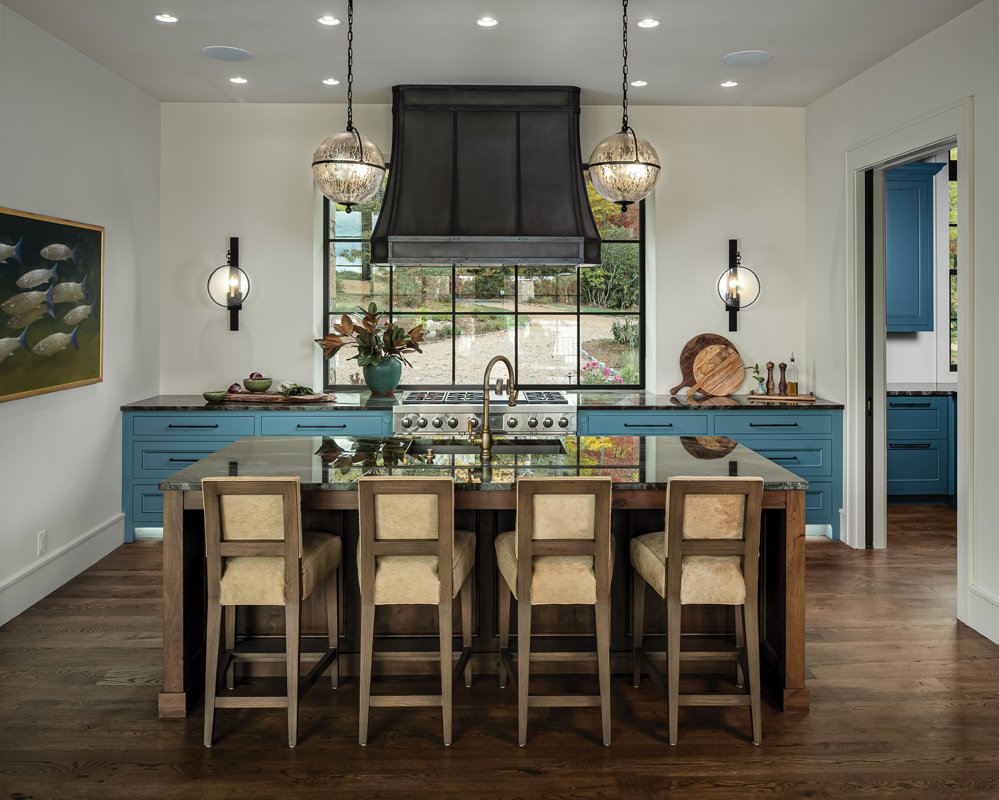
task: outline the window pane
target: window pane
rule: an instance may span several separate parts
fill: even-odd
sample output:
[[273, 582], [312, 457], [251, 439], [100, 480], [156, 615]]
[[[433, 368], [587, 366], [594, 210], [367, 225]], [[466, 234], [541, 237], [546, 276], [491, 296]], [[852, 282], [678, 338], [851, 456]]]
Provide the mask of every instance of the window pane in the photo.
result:
[[949, 269], [957, 269], [957, 227], [952, 225], [949, 229]]
[[387, 180], [387, 172], [386, 177], [383, 181], [381, 187], [374, 197], [368, 201], [355, 207], [348, 214], [343, 206], [328, 203], [330, 209], [329, 220], [329, 239], [360, 238], [369, 238], [377, 220], [381, 207]]
[[606, 316], [584, 316], [580, 316], [582, 372], [581, 383], [588, 384], [634, 385], [640, 382], [639, 360], [640, 356], [641, 320], [637, 315], [616, 317]]
[[450, 384], [452, 380], [452, 324], [450, 315], [398, 315], [394, 317], [394, 322], [408, 331], [418, 324], [423, 324], [425, 328], [424, 338], [421, 344], [422, 353], [407, 354], [407, 359], [412, 363], [412, 369], [404, 366], [401, 384]]
[[329, 371], [329, 381], [331, 385], [355, 385], [360, 386], [364, 385], [362, 370], [358, 365], [356, 360], [347, 360], [356, 355], [356, 350], [351, 347], [343, 350], [327, 362]]
[[519, 269], [518, 288], [521, 312], [536, 311], [576, 311], [577, 269], [570, 267], [532, 267]]
[[519, 347], [518, 380], [521, 384], [543, 384], [564, 385], [576, 382], [577, 364], [577, 317], [573, 315], [521, 315]]
[[514, 266], [477, 268], [459, 267], [456, 273], [456, 312], [509, 311], [514, 311]]
[[612, 244], [604, 243], [602, 247], [602, 263], [597, 266], [580, 268], [581, 311], [594, 310], [598, 311], [613, 310], [639, 311], [640, 277], [640, 251], [638, 243], [620, 243]]
[[367, 306], [371, 302], [376, 302], [380, 308], [388, 309], [389, 267], [371, 267], [370, 262], [370, 246], [366, 243], [339, 243], [330, 243], [330, 311], [356, 312], [359, 305]]
[[393, 295], [394, 299], [393, 310], [451, 311], [451, 269], [447, 267], [400, 267], [393, 270]]
[[[511, 315], [457, 316], [456, 365], [455, 378], [456, 384], [481, 385], [485, 366], [494, 355], [504, 355], [513, 362], [514, 358], [514, 336], [515, 316]], [[508, 377], [505, 368], [502, 364], [495, 368], [492, 378]]]
[[604, 240], [638, 240], [640, 236], [640, 227], [639, 204], [634, 204], [628, 207], [627, 211], [622, 212], [619, 206], [601, 197], [593, 187], [587, 174], [586, 184], [588, 197], [600, 237]]

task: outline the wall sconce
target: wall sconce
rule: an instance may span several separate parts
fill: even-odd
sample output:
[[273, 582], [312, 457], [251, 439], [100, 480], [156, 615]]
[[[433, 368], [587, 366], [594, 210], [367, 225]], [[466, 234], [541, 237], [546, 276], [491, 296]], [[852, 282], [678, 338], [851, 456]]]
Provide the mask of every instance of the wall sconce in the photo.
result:
[[230, 310], [230, 331], [238, 331], [238, 315], [244, 301], [249, 294], [250, 286], [248, 276], [239, 266], [238, 237], [230, 237], [230, 244], [226, 259], [226, 264], [219, 267], [212, 272], [208, 281], [208, 292], [211, 299], [217, 304]]
[[750, 269], [741, 264], [741, 255], [738, 250], [738, 242], [734, 239], [729, 239], [729, 267], [721, 276], [718, 282], [718, 292], [729, 313], [729, 331], [737, 331], [737, 315], [738, 311], [747, 307], [758, 299], [761, 287], [758, 276]]

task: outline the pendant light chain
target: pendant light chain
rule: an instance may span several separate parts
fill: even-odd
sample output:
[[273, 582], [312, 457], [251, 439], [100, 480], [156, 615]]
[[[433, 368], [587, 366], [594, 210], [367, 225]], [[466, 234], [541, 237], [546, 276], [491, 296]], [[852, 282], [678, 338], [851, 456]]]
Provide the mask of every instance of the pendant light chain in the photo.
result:
[[354, 131], [352, 121], [352, 92], [353, 70], [353, 0], [348, 0], [348, 16], [347, 51], [348, 59], [347, 82], [347, 102], [348, 102], [346, 131]]
[[623, 76], [622, 74], [623, 104], [622, 132], [629, 131], [628, 110], [628, 17], [627, 12], [628, 4], [628, 0], [622, 0], [623, 14], [623, 47], [622, 51], [623, 59]]

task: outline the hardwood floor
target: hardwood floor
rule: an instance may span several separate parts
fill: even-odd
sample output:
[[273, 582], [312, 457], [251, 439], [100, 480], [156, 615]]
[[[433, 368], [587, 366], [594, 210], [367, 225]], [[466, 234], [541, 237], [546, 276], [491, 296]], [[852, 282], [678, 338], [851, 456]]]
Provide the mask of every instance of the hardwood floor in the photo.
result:
[[160, 665], [161, 546], [149, 541], [124, 546], [0, 630], [0, 800], [331, 797], [340, 798], [592, 798], [665, 796], [672, 789], [689, 798], [999, 798], [999, 648], [954, 620], [955, 556], [954, 515], [949, 509], [892, 507], [887, 552], [855, 551], [826, 540], [808, 541], [808, 658], [812, 710], [806, 714], [781, 714], [766, 706], [761, 747], [749, 744], [749, 713], [744, 709], [682, 708], [678, 746], [667, 745], [663, 701], [647, 679], [637, 691], [624, 674], [613, 679], [613, 745], [601, 747], [599, 709], [532, 709], [527, 747], [517, 748], [517, 703], [511, 689], [498, 690], [495, 672], [476, 675], [472, 690], [455, 686], [454, 745], [440, 745], [440, 715], [432, 709], [373, 709], [367, 748], [357, 746], [358, 682], [349, 678], [336, 693], [322, 680], [302, 701], [299, 747], [287, 749], [281, 711], [219, 711], [214, 749], [201, 746], [201, 710], [184, 720], [159, 720], [155, 714]]

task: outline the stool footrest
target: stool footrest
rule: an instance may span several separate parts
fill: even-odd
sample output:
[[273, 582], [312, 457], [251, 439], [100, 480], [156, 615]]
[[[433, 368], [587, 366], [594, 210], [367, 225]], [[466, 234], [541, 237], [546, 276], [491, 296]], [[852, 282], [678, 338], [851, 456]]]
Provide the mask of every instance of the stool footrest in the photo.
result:
[[442, 699], [441, 695], [371, 695], [369, 701], [371, 707], [422, 707], [426, 706], [437, 707], [442, 706]]
[[679, 696], [679, 705], [684, 706], [749, 706], [752, 702], [749, 694], [740, 694], [736, 693], [726, 694], [681, 694]]
[[283, 695], [280, 696], [217, 696], [215, 700], [215, 708], [288, 708], [288, 698]]
[[599, 695], [528, 695], [528, 705], [531, 707], [599, 707], [601, 703], [601, 699]]

